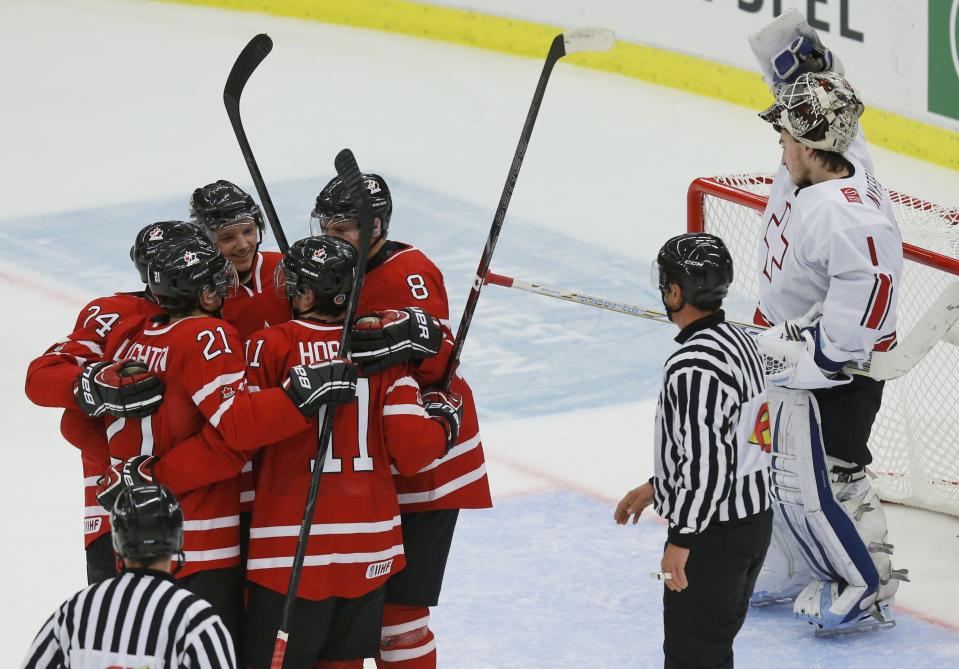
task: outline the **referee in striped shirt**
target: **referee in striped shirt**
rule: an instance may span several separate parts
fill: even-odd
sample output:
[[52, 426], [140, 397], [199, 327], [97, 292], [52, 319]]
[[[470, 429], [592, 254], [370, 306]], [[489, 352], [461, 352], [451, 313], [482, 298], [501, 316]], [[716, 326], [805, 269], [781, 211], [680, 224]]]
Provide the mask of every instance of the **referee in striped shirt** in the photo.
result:
[[152, 669], [236, 669], [232, 640], [226, 628], [209, 603], [176, 585], [171, 574], [172, 558], [181, 551], [183, 536], [183, 517], [178, 502], [168, 490], [156, 484], [144, 484], [125, 489], [117, 498], [111, 516], [114, 548], [125, 564], [119, 575], [86, 588], [65, 602], [46, 622], [34, 641], [22, 666], [26, 669], [57, 669], [65, 667], [148, 667]]
[[769, 489], [769, 430], [763, 369], [754, 340], [739, 327], [726, 323], [720, 307], [733, 278], [732, 260], [723, 242], [712, 234], [683, 234], [666, 241], [653, 268], [668, 316], [681, 330], [676, 339], [681, 347], [666, 361], [656, 417], [654, 448], [654, 476], [646, 483], [628, 492], [613, 514], [618, 523], [636, 522], [644, 508], [650, 504], [669, 524], [659, 577], [664, 580], [664, 639], [665, 668], [733, 668], [733, 641], [745, 618], [750, 597], [771, 539], [772, 517]]

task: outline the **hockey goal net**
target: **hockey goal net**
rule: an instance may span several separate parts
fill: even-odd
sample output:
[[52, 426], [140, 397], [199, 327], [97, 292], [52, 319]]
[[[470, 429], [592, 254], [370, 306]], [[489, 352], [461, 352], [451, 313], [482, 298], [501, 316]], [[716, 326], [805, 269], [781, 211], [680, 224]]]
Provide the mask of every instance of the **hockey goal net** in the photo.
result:
[[[887, 382], [880, 411], [869, 441], [874, 460], [869, 469], [876, 477], [873, 482], [883, 499], [959, 516], [959, 347], [940, 342], [915, 368], [901, 378]], [[762, 215], [772, 181], [771, 175], [743, 174], [696, 179], [688, 189], [688, 231], [705, 231], [723, 238], [734, 258], [735, 278], [726, 307], [730, 317], [751, 322], [758, 297], [759, 279], [757, 248], [762, 230]], [[904, 243], [905, 269], [900, 292], [897, 331], [902, 341], [944, 288], [959, 278], [959, 210], [890, 191]]]

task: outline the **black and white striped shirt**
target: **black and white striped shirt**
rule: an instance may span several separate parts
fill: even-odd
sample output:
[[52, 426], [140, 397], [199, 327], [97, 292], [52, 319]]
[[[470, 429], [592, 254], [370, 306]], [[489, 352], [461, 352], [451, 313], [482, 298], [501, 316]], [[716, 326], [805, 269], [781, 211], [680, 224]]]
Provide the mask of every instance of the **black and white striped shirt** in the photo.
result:
[[742, 519], [770, 508], [769, 463], [770, 436], [763, 369], [755, 341], [743, 330], [724, 321], [724, 312], [720, 311], [686, 326], [675, 339], [682, 345], [666, 362], [657, 411], [654, 448], [654, 508], [669, 524], [669, 543], [689, 548], [710, 522]]
[[84, 589], [65, 602], [47, 621], [35, 639], [22, 666], [26, 669], [54, 669], [74, 667], [148, 667], [152, 669], [235, 669], [236, 665], [232, 641], [228, 631], [209, 603], [177, 585], [169, 574], [153, 570], [133, 569]]

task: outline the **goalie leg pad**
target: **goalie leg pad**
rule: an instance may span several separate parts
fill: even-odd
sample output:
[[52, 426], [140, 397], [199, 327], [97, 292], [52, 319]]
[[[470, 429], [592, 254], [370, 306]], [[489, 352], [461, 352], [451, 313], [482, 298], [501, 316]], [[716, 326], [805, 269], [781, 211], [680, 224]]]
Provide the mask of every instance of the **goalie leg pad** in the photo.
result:
[[824, 627], [828, 625], [834, 627], [856, 622], [875, 602], [880, 586], [880, 575], [869, 549], [858, 531], [853, 517], [836, 498], [832, 488], [829, 464], [823, 445], [818, 404], [810, 392], [771, 386], [768, 390], [773, 426], [771, 487], [775, 503], [789, 532], [794, 537], [817, 581], [837, 584], [836, 599], [829, 598], [827, 612], [810, 604], [810, 588], [819, 588], [814, 581], [797, 599], [793, 610], [796, 616]]
[[765, 559], [750, 600], [752, 606], [757, 607], [792, 602], [804, 587], [813, 580], [813, 575], [797, 542], [786, 526], [779, 509], [774, 507], [774, 515], [772, 537]]

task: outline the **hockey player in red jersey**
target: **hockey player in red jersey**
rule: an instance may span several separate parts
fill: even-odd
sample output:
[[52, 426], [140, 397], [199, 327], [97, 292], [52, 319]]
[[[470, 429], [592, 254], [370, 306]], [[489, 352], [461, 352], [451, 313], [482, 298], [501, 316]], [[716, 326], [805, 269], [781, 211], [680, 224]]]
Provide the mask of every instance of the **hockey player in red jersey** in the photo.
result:
[[[459, 508], [490, 508], [491, 501], [475, 406], [467, 381], [456, 375], [450, 389], [463, 399], [463, 423], [456, 443], [445, 457], [435, 460], [413, 475], [399, 474], [394, 477], [400, 504], [407, 568], [387, 583], [379, 667], [394, 669], [429, 669], [436, 666], [435, 638], [429, 628], [429, 607], [437, 605]], [[366, 372], [384, 369], [394, 364], [411, 363], [414, 377], [424, 388], [441, 381], [452, 352], [452, 337], [449, 326], [449, 309], [443, 277], [433, 262], [419, 249], [387, 238], [392, 208], [391, 194], [385, 180], [377, 174], [366, 174], [363, 179], [373, 205], [374, 221], [373, 240], [357, 313], [378, 315], [380, 326], [354, 331], [352, 357]], [[312, 217], [312, 232], [337, 236], [357, 246], [359, 230], [357, 215], [340, 177], [333, 178], [318, 195]]]
[[[458, 399], [439, 392], [422, 396], [409, 364], [401, 364], [359, 378], [355, 386], [356, 400], [337, 409], [331, 443], [323, 465], [323, 477], [297, 597], [284, 668], [309, 669], [318, 660], [321, 668], [362, 667], [362, 658], [378, 655], [384, 590], [387, 578], [403, 569], [405, 562], [399, 510], [390, 464], [402, 474], [412, 474], [444, 454], [456, 439], [462, 410]], [[256, 669], [268, 668], [280, 617], [317, 448], [319, 419], [312, 419], [310, 429], [260, 451], [248, 566], [251, 585], [246, 630], [248, 664]], [[290, 366], [320, 363], [336, 359], [345, 310], [356, 265], [356, 253], [352, 246], [339, 239], [321, 236], [295, 242], [280, 267], [286, 292], [293, 306], [295, 320], [256, 333], [247, 344], [249, 381], [263, 390], [279, 386]]]
[[[97, 480], [110, 466], [103, 419], [87, 416], [78, 406], [75, 389], [84, 370], [103, 372], [110, 364], [103, 364], [103, 351], [108, 334], [122, 321], [136, 317], [157, 315], [162, 311], [147, 287], [144, 291], [114, 294], [93, 300], [80, 311], [72, 333], [49, 349], [29, 365], [25, 386], [26, 394], [36, 405], [65, 408], [61, 421], [61, 430], [64, 437], [81, 451], [85, 498], [84, 531], [88, 582], [92, 583], [114, 576], [116, 563], [110, 539], [109, 513], [97, 501]], [[190, 238], [203, 234], [194, 225], [178, 221], [163, 221], [146, 226], [138, 232], [130, 254], [143, 282], [147, 283], [147, 264], [162, 246], [173, 240]], [[157, 398], [153, 410], [159, 405], [159, 382], [145, 374], [142, 378], [126, 377], [124, 384], [113, 389], [113, 405], [135, 402], [139, 399]], [[144, 413], [144, 408], [132, 408], [129, 415]], [[118, 416], [126, 415], [122, 407], [111, 410]], [[102, 388], [105, 395], [112, 389]]]
[[[232, 326], [219, 318], [221, 305], [235, 276], [234, 269], [214, 245], [205, 238], [196, 238], [164, 247], [148, 265], [149, 289], [163, 309], [163, 316], [126, 323], [109, 334], [104, 351], [105, 360], [136, 361], [163, 380], [165, 387], [163, 402], [155, 414], [142, 418], [106, 418], [110, 456], [123, 461], [150, 456], [162, 458], [176, 445], [200, 433], [205, 426], [213, 428], [223, 441], [238, 450], [250, 450], [308, 428], [307, 416], [317, 413], [325, 395], [315, 389], [328, 390], [323, 370], [300, 369], [290, 373], [294, 381], [288, 388], [249, 393], [246, 386], [246, 368], [241, 341]], [[183, 585], [211, 603], [234, 635], [239, 630], [242, 611], [239, 520], [239, 483], [234, 471], [225, 479], [180, 496], [185, 519]]]

